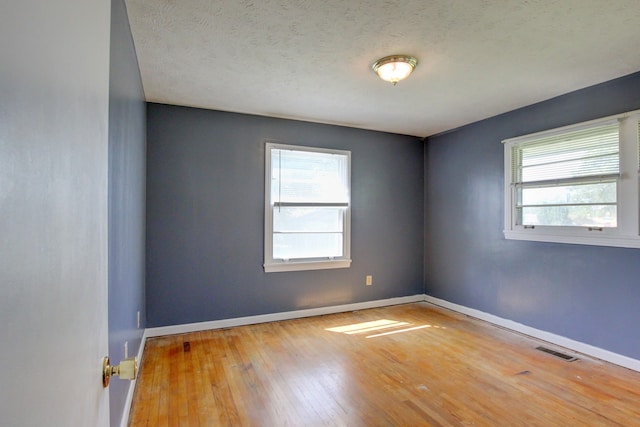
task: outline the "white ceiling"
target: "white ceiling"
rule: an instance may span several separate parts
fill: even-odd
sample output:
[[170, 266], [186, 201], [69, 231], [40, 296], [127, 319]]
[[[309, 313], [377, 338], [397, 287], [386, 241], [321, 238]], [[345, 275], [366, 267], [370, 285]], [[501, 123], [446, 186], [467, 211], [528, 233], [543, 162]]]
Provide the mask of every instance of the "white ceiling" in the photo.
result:
[[[147, 101], [350, 126], [424, 137], [640, 70], [640, 0], [352, 0], [126, 0]], [[379, 79], [369, 68], [378, 58], [392, 54], [411, 54], [420, 60], [414, 73], [395, 87]]]

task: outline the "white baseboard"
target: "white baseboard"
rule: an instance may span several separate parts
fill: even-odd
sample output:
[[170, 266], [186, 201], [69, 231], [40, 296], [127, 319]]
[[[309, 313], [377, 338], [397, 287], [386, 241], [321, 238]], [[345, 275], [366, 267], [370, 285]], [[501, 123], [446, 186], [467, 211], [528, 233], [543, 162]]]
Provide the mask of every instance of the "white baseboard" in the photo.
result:
[[161, 327], [149, 328], [144, 331], [142, 348], [146, 338], [207, 330], [224, 328], [323, 315], [358, 310], [423, 301], [482, 320], [507, 329], [545, 341], [565, 348], [580, 353], [636, 371], [640, 372], [640, 360], [635, 359], [555, 334], [528, 326], [471, 308], [426, 295], [409, 296], [334, 306], [236, 318]]
[[341, 305], [276, 313], [227, 319], [194, 323], [161, 327], [149, 328], [145, 330], [145, 338], [208, 330], [224, 328], [285, 320], [330, 314], [358, 310], [424, 301], [424, 295], [420, 294], [411, 296], [391, 298], [387, 299]]
[[[130, 411], [132, 403], [136, 382], [137, 380], [130, 381], [130, 382], [121, 418], [120, 427], [126, 427], [128, 426]], [[139, 366], [141, 366], [144, 349], [146, 341], [146, 335], [145, 331], [142, 336], [140, 344], [137, 355], [137, 359]]]
[[474, 309], [429, 296], [425, 294], [424, 301], [447, 309], [479, 319], [510, 330], [542, 340], [568, 349], [577, 352], [636, 371], [640, 371], [640, 360], [635, 359], [577, 341], [561, 336], [534, 328], [506, 319]]

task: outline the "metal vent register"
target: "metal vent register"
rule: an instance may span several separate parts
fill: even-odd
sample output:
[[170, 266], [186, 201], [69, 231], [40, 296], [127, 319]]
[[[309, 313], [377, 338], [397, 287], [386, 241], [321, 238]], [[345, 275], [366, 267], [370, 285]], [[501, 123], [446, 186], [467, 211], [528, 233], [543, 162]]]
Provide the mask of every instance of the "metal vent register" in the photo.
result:
[[566, 361], [571, 362], [578, 360], [580, 360], [578, 358], [558, 351], [542, 346], [537, 346], [536, 349], [547, 353], [562, 359]]

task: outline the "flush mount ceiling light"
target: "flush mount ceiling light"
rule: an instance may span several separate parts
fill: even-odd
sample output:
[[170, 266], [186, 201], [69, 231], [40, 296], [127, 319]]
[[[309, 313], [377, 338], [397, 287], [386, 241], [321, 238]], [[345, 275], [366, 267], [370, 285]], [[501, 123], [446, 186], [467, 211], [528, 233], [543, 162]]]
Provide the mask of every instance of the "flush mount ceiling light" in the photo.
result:
[[400, 81], [408, 77], [417, 65], [417, 58], [407, 55], [392, 55], [380, 59], [374, 63], [372, 67], [373, 71], [377, 73], [380, 78], [395, 85]]

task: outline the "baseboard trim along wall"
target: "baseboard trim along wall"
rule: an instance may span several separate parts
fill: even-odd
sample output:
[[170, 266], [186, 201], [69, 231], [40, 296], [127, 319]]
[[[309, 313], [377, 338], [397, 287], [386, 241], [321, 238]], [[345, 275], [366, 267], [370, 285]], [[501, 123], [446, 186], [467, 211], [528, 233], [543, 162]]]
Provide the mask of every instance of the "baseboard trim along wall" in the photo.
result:
[[227, 319], [194, 323], [161, 327], [149, 328], [145, 330], [145, 338], [216, 329], [279, 321], [330, 314], [350, 311], [394, 305], [424, 301], [424, 295], [409, 296], [341, 305], [276, 313]]
[[[130, 381], [130, 382], [121, 418], [120, 427], [127, 427], [129, 423], [129, 418], [135, 387], [137, 380]], [[144, 331], [143, 334], [137, 355], [137, 360], [140, 367], [140, 363], [141, 365], [145, 345], [146, 339]]]
[[[558, 335], [531, 327], [478, 310], [426, 295], [413, 295], [365, 302], [260, 315], [210, 321], [145, 329], [139, 351], [138, 360], [142, 360], [144, 345], [147, 338], [192, 332], [233, 327], [337, 313], [372, 308], [417, 302], [425, 302], [488, 322], [497, 326], [560, 346], [573, 351], [640, 372], [640, 360], [635, 359], [577, 341]], [[132, 383], [124, 412], [128, 414], [130, 402], [133, 392], [134, 381]]]
[[534, 328], [478, 310], [439, 299], [425, 294], [424, 301], [440, 307], [448, 309], [481, 320], [485, 321], [500, 327], [545, 341], [567, 349], [611, 363], [636, 371], [640, 371], [640, 360], [635, 359], [577, 341], [561, 336]]

